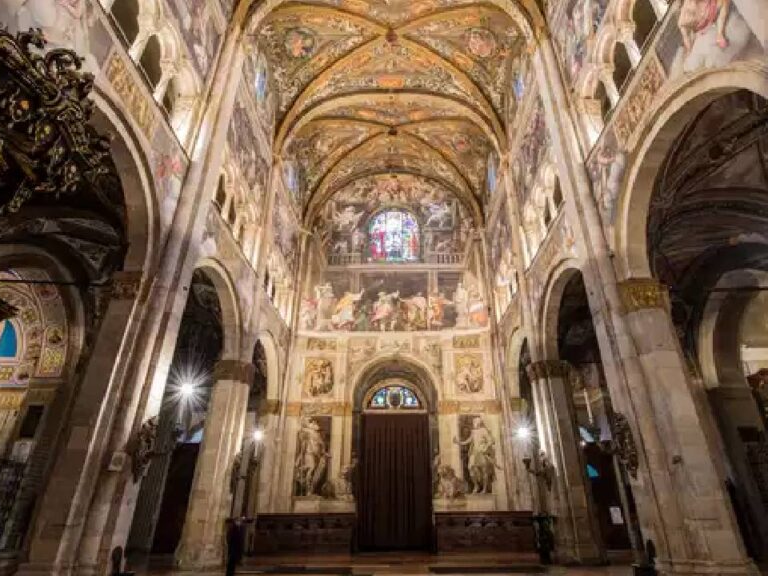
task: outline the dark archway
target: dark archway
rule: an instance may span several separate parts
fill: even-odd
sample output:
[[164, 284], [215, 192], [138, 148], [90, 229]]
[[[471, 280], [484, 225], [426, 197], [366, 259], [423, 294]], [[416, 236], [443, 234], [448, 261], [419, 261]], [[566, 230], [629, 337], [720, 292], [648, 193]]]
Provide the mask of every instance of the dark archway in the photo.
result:
[[559, 358], [569, 364], [572, 374], [569, 378], [574, 399], [576, 423], [578, 427], [585, 468], [584, 472], [591, 488], [591, 493], [603, 542], [608, 550], [628, 550], [632, 548], [630, 534], [636, 514], [626, 474], [611, 450], [613, 411], [609, 395], [597, 338], [583, 278], [580, 272], [574, 272], [564, 288], [558, 314], [557, 329], [557, 345]]
[[768, 270], [768, 139], [765, 128], [768, 122], [768, 101], [743, 89], [717, 98], [702, 107], [681, 129], [680, 134], [662, 162], [650, 200], [646, 232], [649, 266], [654, 277], [669, 287], [672, 321], [695, 382], [707, 392], [710, 411], [703, 405], [704, 420], [716, 445], [724, 447], [723, 465], [719, 465], [749, 554], [756, 559], [764, 558], [768, 549], [768, 496], [762, 471], [768, 465], [765, 414], [766, 404], [760, 379], [747, 380], [763, 366], [758, 358], [768, 337], [765, 323], [752, 321], [764, 315], [765, 274]]
[[127, 546], [128, 559], [134, 567], [145, 561], [150, 553], [173, 554], [180, 540], [189, 500], [197, 458], [204, 431], [205, 417], [213, 383], [214, 366], [221, 357], [224, 339], [220, 301], [213, 283], [204, 271], [196, 270], [192, 278], [158, 419], [157, 446], [158, 457], [153, 459], [147, 474], [142, 483]]
[[355, 451], [358, 471], [355, 489], [358, 506], [358, 521], [356, 535], [356, 547], [362, 551], [403, 550], [429, 550], [432, 544], [432, 500], [433, 492], [432, 465], [437, 459], [436, 392], [426, 371], [414, 364], [397, 358], [375, 364], [364, 372], [355, 391], [353, 428]]

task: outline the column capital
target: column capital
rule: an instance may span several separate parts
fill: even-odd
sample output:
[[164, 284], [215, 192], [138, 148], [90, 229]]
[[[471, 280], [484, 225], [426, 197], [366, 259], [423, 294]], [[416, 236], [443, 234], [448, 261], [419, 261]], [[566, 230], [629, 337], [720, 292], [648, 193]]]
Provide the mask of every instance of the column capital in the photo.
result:
[[141, 283], [143, 272], [139, 270], [137, 271], [118, 271], [113, 274], [110, 290], [110, 294], [113, 299], [122, 300], [130, 300], [135, 299], [138, 295]]
[[214, 365], [214, 381], [225, 380], [237, 381], [250, 384], [253, 380], [255, 373], [255, 367], [252, 363], [235, 360], [221, 360]]
[[617, 286], [622, 304], [626, 313], [636, 312], [640, 310], [660, 308], [661, 309], [668, 309], [668, 290], [666, 286], [660, 283], [656, 279], [650, 278], [632, 278], [618, 283]]
[[571, 367], [569, 363], [565, 361], [555, 360], [543, 360], [532, 363], [526, 367], [526, 371], [529, 377], [533, 380], [538, 380], [550, 378], [565, 378], [569, 374]]

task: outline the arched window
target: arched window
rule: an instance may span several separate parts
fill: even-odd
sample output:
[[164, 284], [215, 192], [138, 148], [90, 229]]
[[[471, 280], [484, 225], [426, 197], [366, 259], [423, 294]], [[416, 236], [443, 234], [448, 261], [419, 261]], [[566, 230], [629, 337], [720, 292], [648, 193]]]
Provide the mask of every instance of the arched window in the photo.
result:
[[19, 347], [18, 336], [15, 328], [11, 322], [7, 320], [0, 321], [0, 359], [15, 359], [18, 355]]
[[393, 209], [377, 213], [370, 221], [369, 228], [369, 261], [379, 262], [383, 261], [390, 262], [411, 262], [418, 261], [420, 256], [420, 240], [419, 227], [416, 217], [410, 212], [400, 209]]
[[111, 6], [110, 13], [122, 33], [125, 41], [126, 47], [130, 47], [138, 36], [139, 30], [138, 15], [139, 17], [139, 4], [137, 0], [116, 0]]
[[381, 388], [373, 394], [367, 407], [368, 409], [377, 410], [396, 410], [421, 409], [422, 407], [418, 397], [411, 389], [405, 386], [397, 385], [389, 385]]

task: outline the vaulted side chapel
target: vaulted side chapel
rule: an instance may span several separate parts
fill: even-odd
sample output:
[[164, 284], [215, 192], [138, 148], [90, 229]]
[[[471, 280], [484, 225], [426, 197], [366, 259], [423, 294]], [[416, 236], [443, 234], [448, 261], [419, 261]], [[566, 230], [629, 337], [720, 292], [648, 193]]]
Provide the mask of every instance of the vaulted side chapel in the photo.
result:
[[0, 576], [117, 576], [174, 573], [380, 574], [759, 575], [768, 562], [768, 0], [0, 0]]

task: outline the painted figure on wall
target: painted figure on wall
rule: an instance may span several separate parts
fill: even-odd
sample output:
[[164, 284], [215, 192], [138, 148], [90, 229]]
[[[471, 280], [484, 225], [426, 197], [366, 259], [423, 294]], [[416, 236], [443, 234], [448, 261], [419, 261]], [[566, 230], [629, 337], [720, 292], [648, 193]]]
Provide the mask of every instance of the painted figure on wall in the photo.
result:
[[301, 428], [298, 434], [297, 453], [295, 464], [295, 496], [320, 496], [327, 481], [329, 456], [327, 441], [319, 423], [316, 418], [302, 418]]
[[309, 395], [314, 397], [328, 394], [332, 391], [334, 382], [333, 369], [332, 363], [326, 359], [316, 359], [307, 359], [304, 378], [306, 391]]
[[13, 32], [37, 28], [41, 29], [50, 47], [72, 49], [85, 59], [84, 68], [93, 73], [97, 73], [98, 65], [91, 51], [88, 27], [92, 18], [85, 0], [0, 0], [0, 19]]
[[387, 292], [379, 292], [377, 301], [373, 304], [373, 317], [370, 319], [373, 326], [381, 331], [389, 330], [393, 330], [397, 321], [397, 307], [395, 303], [400, 296], [400, 292], [385, 293]]
[[429, 298], [428, 323], [431, 328], [439, 329], [444, 325], [445, 319], [445, 307], [454, 303], [446, 297], [443, 292], [431, 294]]
[[464, 354], [456, 357], [455, 365], [456, 367], [456, 385], [459, 392], [465, 394], [471, 394], [480, 392], [483, 387], [483, 377], [482, 360], [480, 356], [472, 354]]
[[358, 302], [362, 299], [364, 291], [362, 290], [358, 293], [347, 292], [336, 304], [332, 318], [332, 323], [335, 329], [346, 330], [353, 328], [355, 321], [355, 314]]
[[471, 488], [471, 493], [476, 494], [484, 493], [489, 494], [493, 492], [493, 485], [496, 475], [496, 469], [501, 469], [496, 460], [495, 441], [482, 418], [478, 416], [473, 416], [471, 422], [471, 428], [467, 437], [462, 440], [454, 438], [454, 442], [460, 446], [466, 447], [465, 456], [465, 466], [469, 472]]
[[421, 291], [414, 296], [404, 299], [400, 299], [403, 305], [404, 317], [403, 319], [404, 329], [408, 331], [419, 330], [423, 330], [427, 328], [427, 298], [423, 296]]

